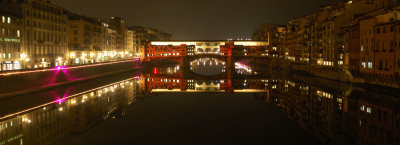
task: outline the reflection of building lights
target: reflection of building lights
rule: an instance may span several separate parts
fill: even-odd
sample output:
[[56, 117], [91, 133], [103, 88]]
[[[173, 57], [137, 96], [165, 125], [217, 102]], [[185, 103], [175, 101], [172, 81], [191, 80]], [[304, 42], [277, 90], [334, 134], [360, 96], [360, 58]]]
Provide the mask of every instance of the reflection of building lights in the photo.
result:
[[[52, 102], [47, 103], [31, 108], [21, 111], [11, 114], [0, 117], [0, 120], [2, 120], [15, 116], [19, 117], [20, 115], [25, 114], [28, 112], [32, 112], [30, 111], [40, 109], [46, 110], [47, 108], [45, 106], [49, 105], [54, 103], [54, 101], [50, 101]], [[107, 86], [102, 86], [104, 87], [101, 87], [86, 91], [73, 95], [69, 96], [65, 96], [63, 100], [68, 100], [66, 99], [74, 98], [81, 95], [90, 93], [91, 92], [95, 90], [101, 89]], [[29, 119], [21, 117], [23, 122], [25, 122], [30, 123], [31, 121]], [[125, 82], [126, 80], [123, 81], [115, 83], [113, 84], [122, 83], [120, 82]], [[63, 108], [60, 107], [59, 110], [63, 111]], [[76, 101], [73, 99], [71, 99], [71, 101]], [[85, 102], [85, 100], [82, 100], [82, 102]], [[129, 80], [133, 80], [131, 79], [126, 79]]]

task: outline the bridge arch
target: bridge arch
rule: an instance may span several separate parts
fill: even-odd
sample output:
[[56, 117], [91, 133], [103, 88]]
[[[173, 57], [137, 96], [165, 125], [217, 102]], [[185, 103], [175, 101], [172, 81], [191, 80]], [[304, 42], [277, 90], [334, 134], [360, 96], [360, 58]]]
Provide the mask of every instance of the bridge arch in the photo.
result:
[[195, 83], [199, 86], [203, 85], [204, 82], [202, 81], [198, 81]]
[[212, 51], [211, 48], [206, 48], [205, 51], [206, 53], [210, 53]]
[[197, 52], [202, 53], [205, 51], [201, 48], [197, 48]]

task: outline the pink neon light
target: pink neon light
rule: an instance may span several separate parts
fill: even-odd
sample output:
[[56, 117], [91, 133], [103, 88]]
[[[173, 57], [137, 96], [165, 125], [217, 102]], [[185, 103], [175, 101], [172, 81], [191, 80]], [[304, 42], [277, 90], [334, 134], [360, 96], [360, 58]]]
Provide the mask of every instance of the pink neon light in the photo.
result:
[[55, 101], [53, 102], [56, 103], [62, 103], [66, 101], [66, 98], [61, 98], [63, 99], [60, 98]]
[[20, 74], [35, 73], [40, 72], [53, 71], [63, 69], [73, 69], [89, 67], [105, 65], [112, 64], [127, 62], [135, 61], [133, 60], [123, 60], [125, 61], [120, 61], [105, 63], [94, 64], [90, 65], [78, 66], [71, 66], [67, 68], [68, 67], [62, 66], [61, 68], [55, 67], [57, 68], [46, 69], [38, 70], [26, 71], [16, 72], [4, 73], [0, 73], [0, 76], [16, 75]]

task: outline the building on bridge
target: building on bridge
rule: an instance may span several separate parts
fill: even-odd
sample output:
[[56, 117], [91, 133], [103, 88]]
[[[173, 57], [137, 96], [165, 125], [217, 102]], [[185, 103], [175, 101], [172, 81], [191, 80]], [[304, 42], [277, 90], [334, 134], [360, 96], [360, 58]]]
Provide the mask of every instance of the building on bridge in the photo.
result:
[[204, 56], [209, 55], [215, 55], [227, 57], [228, 56], [233, 56], [256, 57], [268, 57], [268, 49], [269, 43], [262, 41], [220, 41], [216, 40], [214, 41], [153, 41], [148, 44], [145, 51], [142, 52], [144, 57], [142, 58], [146, 61], [150, 61], [155, 59], [159, 59], [175, 57], [195, 56], [202, 55]]

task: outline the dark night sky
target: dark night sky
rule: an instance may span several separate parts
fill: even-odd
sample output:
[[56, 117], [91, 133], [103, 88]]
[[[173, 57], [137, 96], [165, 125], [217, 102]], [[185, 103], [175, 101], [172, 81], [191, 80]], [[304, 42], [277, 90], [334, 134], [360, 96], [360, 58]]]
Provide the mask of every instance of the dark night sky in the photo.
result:
[[118, 16], [126, 18], [129, 25], [139, 25], [151, 27], [173, 34], [173, 39], [178, 40], [224, 40], [230, 38], [250, 38], [253, 31], [257, 29], [262, 24], [266, 22], [274, 22], [280, 24], [286, 24], [290, 18], [303, 16], [316, 10], [322, 5], [336, 0], [51, 0], [55, 3], [63, 7], [76, 13], [83, 14], [87, 16], [104, 18], [114, 16]]

